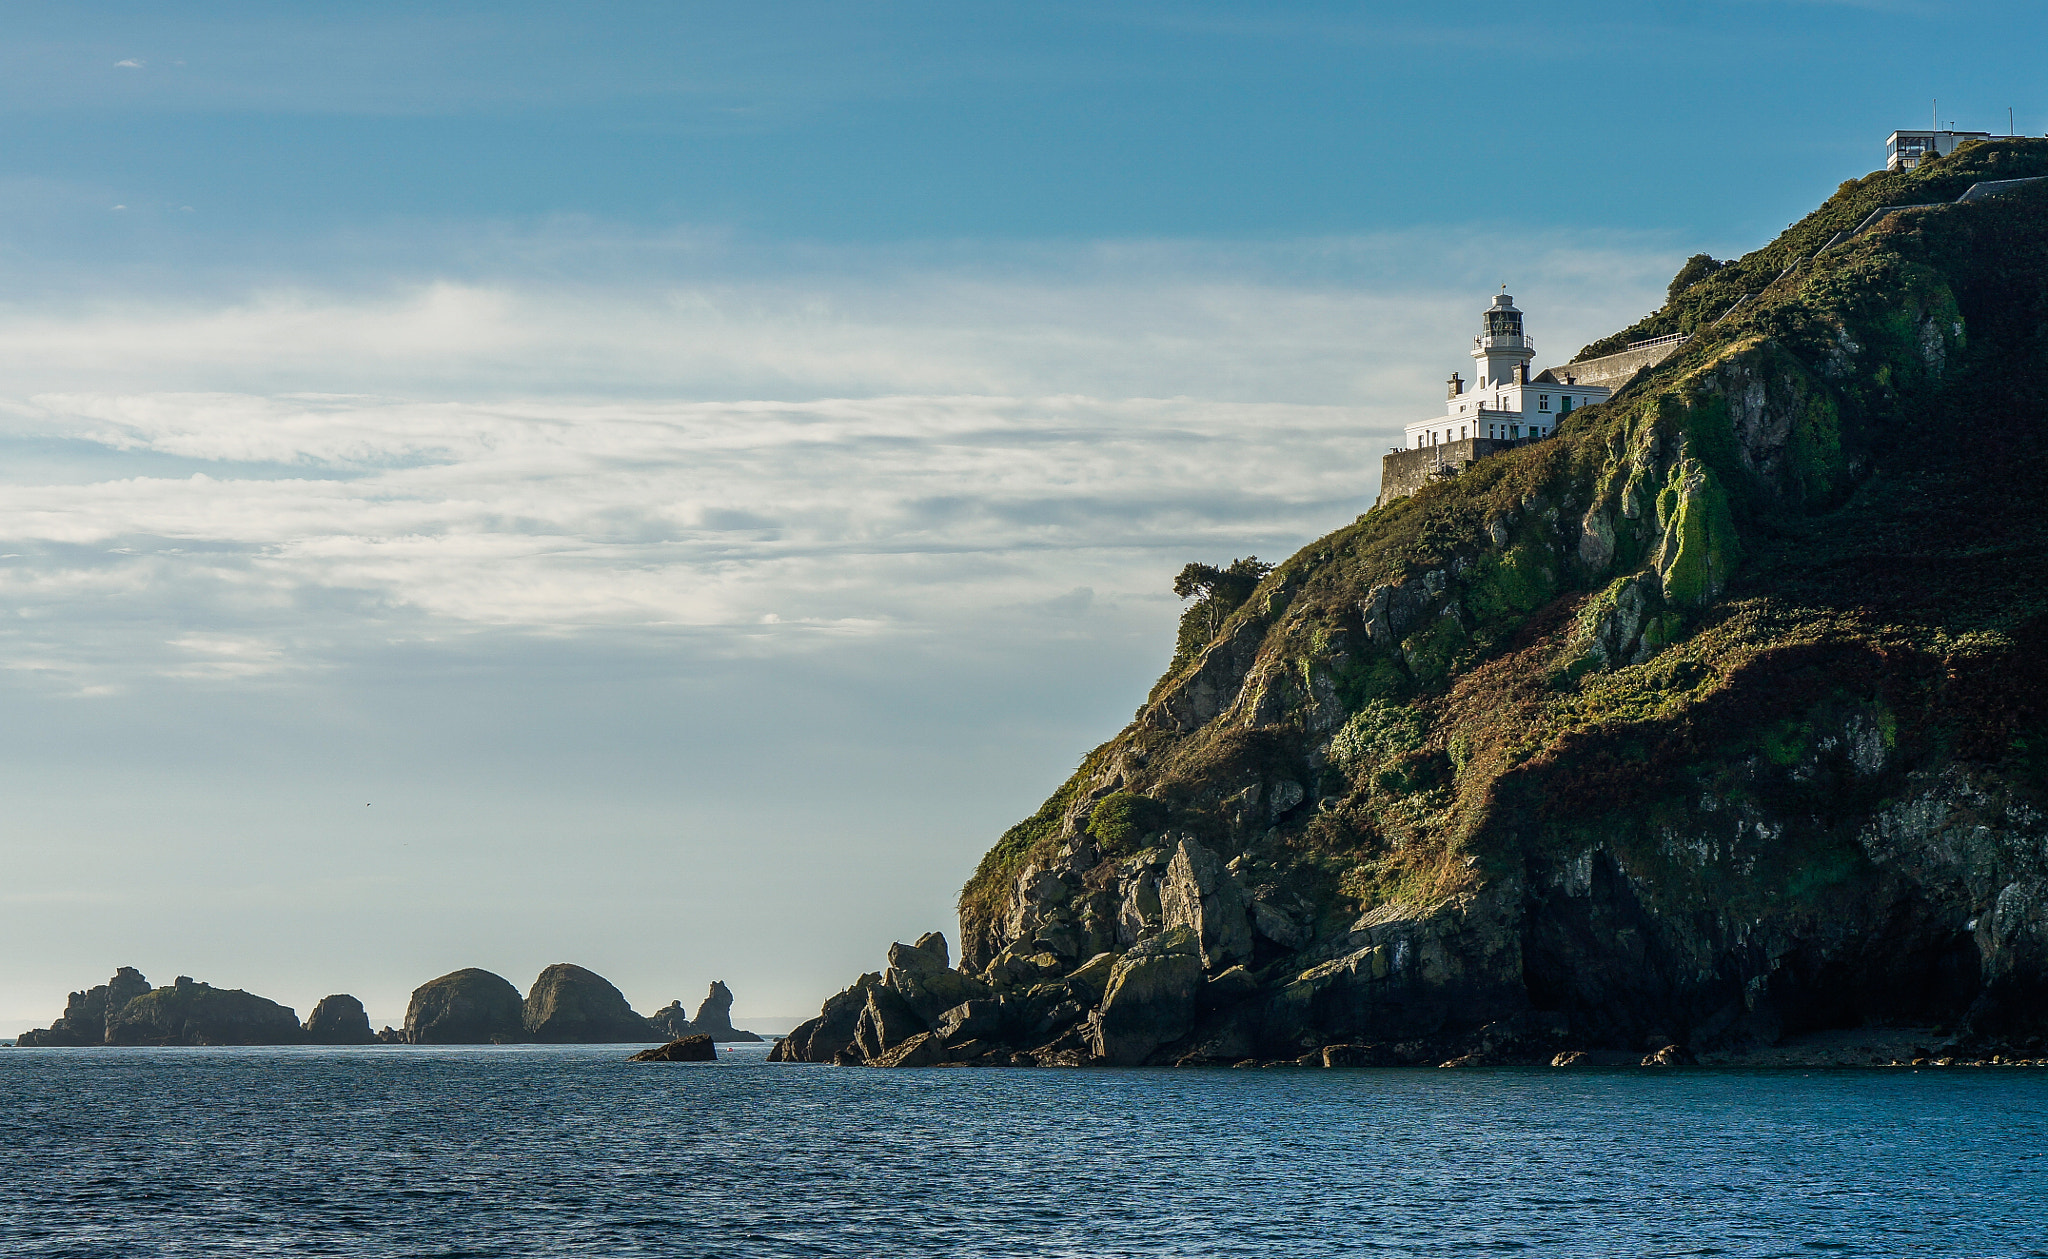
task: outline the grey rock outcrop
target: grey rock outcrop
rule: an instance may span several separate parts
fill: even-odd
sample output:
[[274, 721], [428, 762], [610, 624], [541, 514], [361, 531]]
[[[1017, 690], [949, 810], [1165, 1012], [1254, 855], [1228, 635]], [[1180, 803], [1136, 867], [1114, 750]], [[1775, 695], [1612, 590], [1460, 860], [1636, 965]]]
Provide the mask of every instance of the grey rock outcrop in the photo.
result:
[[1185, 927], [1196, 941], [1204, 969], [1216, 972], [1252, 959], [1252, 934], [1245, 895], [1215, 853], [1190, 838], [1181, 839], [1160, 889], [1161, 918], [1166, 928]]
[[524, 1003], [517, 989], [499, 975], [477, 968], [466, 968], [434, 979], [413, 991], [403, 1028], [408, 1044], [456, 1044], [519, 1043], [527, 1039], [524, 1023]]
[[309, 1043], [332, 1045], [354, 1045], [375, 1043], [377, 1039], [371, 1028], [365, 1008], [359, 1000], [348, 994], [329, 995], [318, 1002], [304, 1024], [304, 1037]]
[[547, 966], [535, 980], [522, 1007], [522, 1024], [528, 1038], [538, 1043], [633, 1043], [657, 1038], [649, 1022], [634, 1012], [621, 992], [606, 979], [587, 969], [567, 962]]
[[1203, 986], [1203, 964], [1198, 940], [1190, 928], [1178, 924], [1133, 948], [1115, 965], [1092, 1030], [1094, 1057], [1110, 1065], [1141, 1065], [1161, 1045], [1180, 1039], [1191, 1029], [1196, 1011], [1196, 999]]

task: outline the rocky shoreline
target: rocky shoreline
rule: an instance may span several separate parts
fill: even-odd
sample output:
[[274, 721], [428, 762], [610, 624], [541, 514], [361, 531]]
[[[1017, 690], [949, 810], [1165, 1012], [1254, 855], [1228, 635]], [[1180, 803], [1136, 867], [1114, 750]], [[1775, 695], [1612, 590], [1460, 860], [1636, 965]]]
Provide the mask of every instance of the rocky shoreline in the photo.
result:
[[731, 1025], [732, 992], [722, 981], [712, 983], [694, 1018], [685, 1018], [678, 1000], [649, 1017], [637, 1015], [615, 985], [583, 967], [561, 962], [544, 969], [524, 997], [505, 978], [478, 968], [467, 968], [430, 980], [412, 993], [403, 1027], [373, 1031], [362, 1002], [347, 993], [323, 997], [302, 1025], [291, 1008], [240, 989], [222, 990], [181, 975], [168, 987], [152, 988], [138, 969], [123, 966], [107, 983], [70, 994], [64, 1013], [47, 1028], [24, 1032], [14, 1043], [19, 1048], [113, 1046], [636, 1043], [704, 1036], [705, 1043], [758, 1042], [763, 1038]]

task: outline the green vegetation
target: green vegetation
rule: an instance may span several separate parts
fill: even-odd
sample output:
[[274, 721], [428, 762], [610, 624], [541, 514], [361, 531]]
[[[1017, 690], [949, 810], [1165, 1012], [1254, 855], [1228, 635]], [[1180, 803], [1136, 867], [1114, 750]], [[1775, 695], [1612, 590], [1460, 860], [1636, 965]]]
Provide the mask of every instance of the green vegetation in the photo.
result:
[[[1660, 835], [1707, 832], [1740, 816], [1797, 817], [1729, 898], [1830, 896], [1873, 876], [1857, 850], [1852, 820], [1913, 776], [1960, 763], [2039, 802], [2048, 798], [2048, 483], [2032, 460], [2048, 433], [2029, 366], [2048, 357], [2048, 183], [1965, 205], [1892, 216], [1816, 258], [1818, 248], [1883, 206], [1952, 200], [1974, 182], [2048, 174], [2048, 140], [1978, 142], [1917, 171], [1856, 179], [1766, 247], [1724, 263], [1696, 255], [1674, 279], [1668, 305], [1584, 353], [1677, 331], [1695, 334], [1683, 350], [1606, 403], [1574, 411], [1555, 437], [1493, 458], [1363, 516], [1271, 570], [1254, 560], [1185, 569], [1175, 591], [1191, 599], [1171, 667], [1131, 726], [1095, 753], [1035, 816], [1003, 835], [963, 894], [962, 915], [995, 915], [1009, 893], [1005, 875], [1083, 826], [1113, 849], [1150, 824], [1149, 807], [1224, 850], [1314, 869], [1357, 908], [1445, 896], [1535, 854], [1607, 844], [1670, 896], [1736, 875], [1712, 849], [1675, 851]], [[1229, 805], [1247, 783], [1308, 783], [1318, 804], [1271, 823]], [[1190, 664], [1223, 633], [1257, 647], [1242, 678]], [[1074, 802], [1110, 763], [1122, 767], [1120, 787], [1082, 818]], [[1228, 692], [1190, 728], [1182, 698], [1196, 685]]]

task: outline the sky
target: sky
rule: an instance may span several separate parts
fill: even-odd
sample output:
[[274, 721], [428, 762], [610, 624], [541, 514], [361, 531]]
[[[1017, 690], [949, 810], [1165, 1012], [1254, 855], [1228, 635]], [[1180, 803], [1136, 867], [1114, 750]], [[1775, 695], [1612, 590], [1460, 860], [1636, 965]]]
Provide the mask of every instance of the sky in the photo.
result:
[[528, 985], [543, 965], [570, 960], [610, 977], [643, 1012], [727, 980], [739, 1022], [782, 1031], [904, 939], [955, 927], [953, 900], [983, 850], [1130, 718], [1170, 654], [1182, 564], [1284, 556], [1371, 507], [1380, 459], [1407, 419], [1432, 412], [1489, 295], [1508, 284], [1547, 365], [1652, 310], [1684, 257], [1746, 253], [1882, 158], [1894, 127], [2048, 130], [2038, 6], [1900, 3], [1533, 4], [1478, 12], [1391, 4], [671, 3], [17, 4], [0, 29], [0, 959], [0, 1035], [43, 1024], [120, 965], [254, 991], [297, 1008], [345, 991], [396, 1025], [413, 986], [467, 965]]

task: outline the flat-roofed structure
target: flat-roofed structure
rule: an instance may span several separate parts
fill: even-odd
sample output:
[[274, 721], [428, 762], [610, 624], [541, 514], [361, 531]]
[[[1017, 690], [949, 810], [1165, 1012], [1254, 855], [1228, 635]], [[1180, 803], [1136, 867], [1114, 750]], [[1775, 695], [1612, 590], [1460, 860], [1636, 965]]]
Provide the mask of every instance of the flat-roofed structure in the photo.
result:
[[1965, 142], [1990, 138], [1990, 133], [1970, 131], [1936, 130], [1899, 130], [1888, 136], [1886, 170], [1891, 171], [1911, 170], [1928, 157], [1949, 154]]

